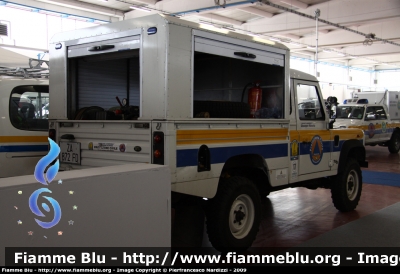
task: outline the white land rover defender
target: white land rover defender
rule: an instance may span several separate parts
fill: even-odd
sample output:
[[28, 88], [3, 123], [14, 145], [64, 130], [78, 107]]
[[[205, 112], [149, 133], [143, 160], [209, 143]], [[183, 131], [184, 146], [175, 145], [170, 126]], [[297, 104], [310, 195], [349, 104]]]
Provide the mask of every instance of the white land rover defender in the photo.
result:
[[[170, 166], [172, 199], [177, 204], [182, 196], [205, 201], [207, 232], [212, 245], [218, 250], [244, 250], [251, 246], [257, 234], [261, 218], [261, 199], [271, 192], [291, 187], [331, 188], [333, 205], [342, 212], [354, 210], [358, 204], [362, 190], [362, 177], [360, 166], [366, 167], [363, 130], [357, 129], [332, 129], [332, 123], [325, 112], [324, 101], [316, 77], [289, 69], [290, 53], [288, 48], [281, 44], [231, 32], [221, 33], [209, 30], [202, 25], [163, 15], [152, 15], [54, 35], [50, 46], [50, 58], [52, 65], [50, 73], [50, 134], [60, 146], [60, 169], [66, 170], [134, 163], [150, 163]], [[302, 101], [314, 100], [312, 108]]]
[[337, 116], [334, 124], [334, 128], [358, 128], [363, 130], [365, 135], [365, 145], [373, 146], [377, 145], [387, 147], [390, 153], [395, 154], [399, 153], [400, 147], [400, 92], [396, 91], [375, 92], [370, 91], [368, 92], [360, 92], [356, 94], [358, 98], [347, 99], [345, 104], [340, 104], [337, 108]]

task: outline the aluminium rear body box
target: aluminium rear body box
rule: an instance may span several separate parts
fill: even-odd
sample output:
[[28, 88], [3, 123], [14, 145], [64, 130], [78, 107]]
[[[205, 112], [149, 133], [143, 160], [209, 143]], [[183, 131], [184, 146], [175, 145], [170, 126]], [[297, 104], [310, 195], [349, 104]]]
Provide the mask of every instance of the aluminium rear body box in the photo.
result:
[[49, 133], [60, 146], [60, 169], [65, 170], [117, 165], [129, 163], [147, 163], [168, 165], [171, 172], [171, 185], [173, 204], [195, 200], [205, 202], [207, 230], [211, 243], [219, 250], [242, 250], [250, 247], [257, 234], [261, 218], [261, 199], [273, 191], [293, 186], [330, 187], [331, 182], [336, 182], [332, 195], [335, 206], [342, 211], [352, 210], [357, 206], [361, 193], [362, 180], [359, 165], [366, 166], [363, 131], [354, 129], [332, 130], [324, 108], [304, 109], [300, 118], [296, 108], [302, 97], [318, 98], [323, 107], [321, 91], [315, 77], [295, 71], [291, 80], [289, 64], [289, 49], [282, 44], [236, 33], [211, 31], [204, 26], [163, 15], [152, 15], [54, 35], [50, 45], [50, 56], [52, 67], [50, 74], [50, 109]]

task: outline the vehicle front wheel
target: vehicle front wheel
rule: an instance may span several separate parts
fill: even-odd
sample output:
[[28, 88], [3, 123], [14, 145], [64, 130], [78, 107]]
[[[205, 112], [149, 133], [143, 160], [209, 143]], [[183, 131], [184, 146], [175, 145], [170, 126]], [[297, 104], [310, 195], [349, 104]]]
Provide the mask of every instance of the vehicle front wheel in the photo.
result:
[[331, 194], [332, 200], [334, 205], [339, 211], [346, 212], [354, 210], [357, 206], [361, 196], [362, 188], [362, 175], [360, 167], [357, 161], [353, 158], [349, 158], [346, 163], [343, 171], [336, 176], [336, 179], [331, 188]]
[[400, 133], [397, 131], [393, 133], [388, 145], [388, 149], [390, 153], [398, 153], [400, 149]]
[[256, 187], [251, 181], [243, 177], [235, 176], [221, 181], [216, 196], [212, 199], [208, 201], [206, 212], [207, 233], [210, 241], [214, 248], [221, 252], [243, 251], [250, 248], [258, 232], [261, 218], [261, 206], [260, 195]]

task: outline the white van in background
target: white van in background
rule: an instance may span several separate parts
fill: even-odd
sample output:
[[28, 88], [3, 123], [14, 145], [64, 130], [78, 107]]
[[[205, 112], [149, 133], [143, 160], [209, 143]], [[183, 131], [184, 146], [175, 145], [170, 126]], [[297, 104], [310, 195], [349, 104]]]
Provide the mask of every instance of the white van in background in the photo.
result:
[[34, 174], [34, 170], [37, 163], [48, 151], [48, 116], [43, 109], [49, 102], [49, 81], [45, 78], [31, 78], [27, 75], [24, 77], [11, 77], [4, 73], [0, 73], [0, 178]]

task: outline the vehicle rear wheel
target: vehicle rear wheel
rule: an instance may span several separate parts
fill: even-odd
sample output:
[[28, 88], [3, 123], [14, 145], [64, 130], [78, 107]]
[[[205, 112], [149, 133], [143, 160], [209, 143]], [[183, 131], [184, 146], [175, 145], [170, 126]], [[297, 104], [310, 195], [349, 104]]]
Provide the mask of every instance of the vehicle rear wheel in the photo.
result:
[[357, 206], [361, 196], [362, 188], [362, 175], [360, 167], [357, 161], [353, 158], [349, 158], [346, 163], [343, 171], [336, 176], [336, 181], [332, 185], [331, 190], [331, 194], [332, 200], [334, 205], [339, 211], [346, 212], [354, 210]]
[[400, 133], [397, 131], [396, 131], [393, 133], [388, 145], [388, 149], [390, 153], [398, 153], [400, 149]]
[[251, 181], [243, 177], [235, 176], [221, 182], [217, 193], [215, 197], [207, 202], [206, 217], [207, 231], [210, 241], [215, 249], [221, 252], [243, 251], [250, 248], [258, 232], [261, 218], [261, 206], [260, 195], [256, 187]]

